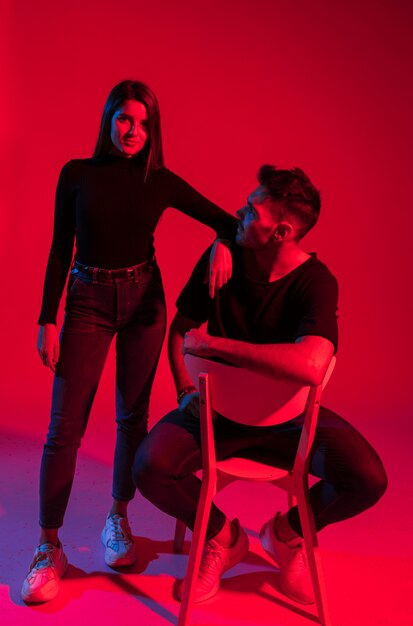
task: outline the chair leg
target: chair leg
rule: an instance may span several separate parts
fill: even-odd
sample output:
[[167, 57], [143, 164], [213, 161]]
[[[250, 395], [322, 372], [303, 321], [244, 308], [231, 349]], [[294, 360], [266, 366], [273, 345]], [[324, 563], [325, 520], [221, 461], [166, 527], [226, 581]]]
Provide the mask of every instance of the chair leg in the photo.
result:
[[181, 553], [183, 549], [184, 540], [185, 540], [186, 529], [186, 525], [181, 520], [177, 520], [176, 523], [174, 541], [173, 545], [173, 549], [175, 553]]
[[317, 534], [315, 529], [314, 520], [309, 497], [308, 490], [299, 488], [296, 493], [298, 509], [309, 567], [320, 624], [323, 626], [331, 626], [327, 604], [327, 597], [318, 544]]
[[289, 491], [287, 492], [288, 498], [288, 511], [296, 505], [296, 499], [291, 491]]
[[178, 626], [188, 626], [189, 622], [189, 616], [192, 605], [192, 600], [195, 589], [206, 533], [213, 497], [215, 493], [215, 481], [207, 480], [202, 483], [200, 496], [191, 544], [188, 563], [183, 590], [181, 606], [178, 618]]

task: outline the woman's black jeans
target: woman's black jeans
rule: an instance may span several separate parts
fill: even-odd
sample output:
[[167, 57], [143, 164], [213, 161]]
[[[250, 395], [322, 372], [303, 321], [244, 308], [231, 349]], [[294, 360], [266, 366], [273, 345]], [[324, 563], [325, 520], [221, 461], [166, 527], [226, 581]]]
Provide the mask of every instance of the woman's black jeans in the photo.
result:
[[[380, 459], [375, 451], [359, 432], [346, 421], [325, 407], [321, 407], [311, 458], [310, 473], [321, 479], [310, 488], [310, 497], [317, 531], [329, 524], [352, 517], [375, 504], [386, 490], [387, 477]], [[168, 514], [183, 521], [192, 530], [194, 526], [201, 482], [193, 473], [201, 468], [200, 429], [199, 419], [175, 409], [156, 424], [138, 450], [133, 469], [134, 480], [141, 493], [157, 507]], [[280, 468], [291, 469], [294, 460], [303, 422], [303, 415], [278, 426], [256, 427], [238, 424], [219, 415], [214, 423], [216, 454], [218, 461], [233, 456], [257, 459]], [[214, 504], [211, 511], [206, 538], [211, 539], [221, 530], [227, 518]], [[302, 534], [296, 505], [288, 512], [288, 521], [298, 534]]]
[[116, 334], [116, 417], [117, 427], [112, 496], [117, 499], [127, 501], [133, 498], [135, 491], [131, 470], [136, 450], [147, 433], [148, 409], [151, 389], [165, 333], [166, 315], [164, 296], [160, 273], [155, 261], [151, 261], [128, 272], [127, 276], [119, 278], [105, 278], [105, 272], [95, 272], [91, 275], [75, 267], [72, 271], [69, 283], [65, 318], [61, 336], [60, 356], [57, 366], [52, 398], [51, 420], [41, 463], [40, 490], [40, 525], [45, 528], [57, 528], [62, 526], [75, 472], [77, 452], [86, 428], [91, 408], [112, 339]]

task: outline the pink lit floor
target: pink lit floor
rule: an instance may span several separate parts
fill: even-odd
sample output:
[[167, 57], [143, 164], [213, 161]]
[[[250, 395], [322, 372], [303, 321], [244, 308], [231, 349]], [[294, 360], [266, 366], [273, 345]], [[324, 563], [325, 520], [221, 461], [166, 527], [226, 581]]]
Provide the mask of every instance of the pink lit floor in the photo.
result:
[[[130, 509], [130, 517], [138, 553], [138, 565], [121, 572], [113, 571], [104, 564], [99, 536], [107, 508], [110, 489], [111, 467], [84, 452], [80, 453], [76, 480], [62, 538], [70, 565], [57, 599], [43, 605], [25, 606], [18, 594], [37, 539], [36, 517], [38, 472], [42, 439], [32, 439], [4, 430], [0, 435], [1, 481], [0, 520], [1, 526], [0, 623], [4, 625], [45, 626], [121, 625], [167, 626], [176, 624], [179, 604], [173, 597], [175, 580], [184, 576], [187, 556], [172, 554], [173, 521], [137, 495]], [[389, 490], [380, 503], [373, 509], [356, 518], [327, 529], [319, 535], [333, 626], [371, 626], [375, 625], [406, 626], [413, 623], [412, 585], [413, 545], [410, 514], [412, 490], [406, 471], [409, 445], [401, 436], [393, 438], [382, 423], [374, 433], [374, 443], [381, 453], [389, 474]], [[251, 550], [246, 561], [227, 573], [217, 596], [197, 608], [193, 615], [193, 624], [229, 626], [233, 625], [282, 626], [314, 624], [301, 607], [292, 603], [279, 592], [279, 572], [262, 551], [257, 536], [261, 523], [273, 514], [274, 509], [286, 505], [282, 492], [268, 486], [244, 484], [230, 486], [218, 499], [230, 516], [239, 516], [250, 537]]]

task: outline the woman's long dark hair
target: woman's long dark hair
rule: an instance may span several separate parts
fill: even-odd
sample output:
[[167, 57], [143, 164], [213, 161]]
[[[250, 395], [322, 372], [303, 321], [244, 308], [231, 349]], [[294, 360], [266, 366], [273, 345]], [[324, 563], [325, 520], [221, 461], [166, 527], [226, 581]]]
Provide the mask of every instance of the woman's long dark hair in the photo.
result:
[[99, 134], [94, 152], [94, 156], [100, 156], [109, 154], [112, 150], [113, 146], [110, 136], [112, 118], [115, 112], [122, 104], [126, 100], [136, 100], [142, 103], [147, 110], [149, 135], [146, 143], [139, 156], [145, 166], [147, 171], [160, 168], [164, 165], [159, 107], [157, 99], [153, 92], [146, 84], [137, 81], [125, 80], [114, 86], [109, 95], [105, 104], [100, 126]]

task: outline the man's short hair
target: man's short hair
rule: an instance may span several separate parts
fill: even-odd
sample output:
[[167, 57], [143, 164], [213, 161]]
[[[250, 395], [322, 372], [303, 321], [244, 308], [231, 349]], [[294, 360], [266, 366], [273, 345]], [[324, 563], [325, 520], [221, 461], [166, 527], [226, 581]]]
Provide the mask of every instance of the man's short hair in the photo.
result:
[[[321, 204], [319, 191], [314, 186], [304, 172], [298, 168], [294, 168], [286, 170], [277, 168], [276, 166], [265, 164], [260, 167], [257, 176], [260, 185], [265, 188], [269, 199], [280, 203], [285, 211], [285, 217], [294, 217], [298, 223], [298, 237], [301, 238], [314, 226], [318, 219]], [[283, 218], [282, 213], [279, 217]]]

